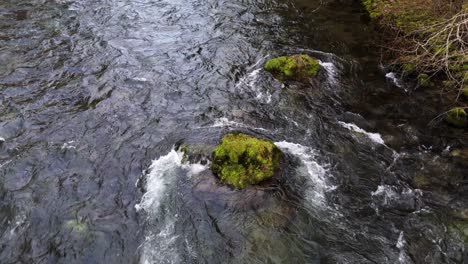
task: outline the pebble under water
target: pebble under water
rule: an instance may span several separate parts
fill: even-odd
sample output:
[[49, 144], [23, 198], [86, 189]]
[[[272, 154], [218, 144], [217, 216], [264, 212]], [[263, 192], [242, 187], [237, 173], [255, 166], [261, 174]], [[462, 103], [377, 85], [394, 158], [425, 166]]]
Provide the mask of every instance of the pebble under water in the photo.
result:
[[[441, 96], [426, 90], [413, 97], [414, 88], [380, 66], [380, 50], [374, 43], [377, 32], [367, 22], [359, 4], [349, 1], [289, 0], [1, 0], [0, 9], [0, 263], [411, 263], [466, 263], [468, 257], [465, 249], [468, 233], [467, 161], [450, 155], [452, 150], [468, 147], [465, 131], [427, 124], [441, 111]], [[271, 140], [287, 155], [280, 183], [267, 188], [255, 187], [240, 191], [218, 184], [205, 160], [186, 163], [177, 147], [181, 144], [195, 145], [204, 150], [211, 150], [223, 135], [235, 130]], [[309, 84], [280, 83], [262, 68], [266, 60], [277, 55], [304, 53], [318, 58], [323, 68], [318, 78]]]

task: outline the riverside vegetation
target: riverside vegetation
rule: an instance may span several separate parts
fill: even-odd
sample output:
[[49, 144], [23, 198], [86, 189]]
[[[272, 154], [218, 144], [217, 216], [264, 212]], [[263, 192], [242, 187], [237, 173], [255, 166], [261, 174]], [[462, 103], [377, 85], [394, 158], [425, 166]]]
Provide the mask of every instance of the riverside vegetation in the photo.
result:
[[391, 39], [386, 46], [388, 52], [386, 54], [392, 66], [399, 69], [404, 77], [417, 80], [418, 88], [442, 88], [444, 95], [453, 97], [455, 106], [447, 107], [447, 112], [442, 115], [449, 124], [458, 127], [467, 127], [466, 114], [468, 92], [468, 4], [461, 0], [398, 0], [394, 1], [382, 0], [361, 0], [371, 18], [386, 30]]

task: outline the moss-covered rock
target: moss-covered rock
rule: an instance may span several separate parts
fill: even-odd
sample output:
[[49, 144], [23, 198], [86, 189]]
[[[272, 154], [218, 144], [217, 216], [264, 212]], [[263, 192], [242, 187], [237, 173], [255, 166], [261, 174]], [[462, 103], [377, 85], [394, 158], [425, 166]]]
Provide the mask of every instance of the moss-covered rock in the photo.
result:
[[264, 70], [271, 72], [274, 76], [276, 78], [283, 81], [286, 80], [307, 81], [311, 77], [315, 76], [320, 70], [321, 66], [318, 60], [308, 55], [304, 54], [300, 54], [298, 55], [286, 56], [282, 56], [268, 60], [264, 66]]
[[242, 133], [232, 133], [224, 136], [220, 144], [214, 149], [212, 156], [211, 171], [220, 178], [221, 182], [233, 185], [236, 189], [242, 189], [270, 178], [275, 174], [279, 166], [279, 161], [282, 154], [280, 150], [270, 141], [253, 137]]
[[454, 108], [447, 112], [447, 114], [445, 120], [450, 124], [456, 127], [466, 127], [468, 123], [468, 117], [466, 112], [464, 108], [458, 107], [456, 108]]

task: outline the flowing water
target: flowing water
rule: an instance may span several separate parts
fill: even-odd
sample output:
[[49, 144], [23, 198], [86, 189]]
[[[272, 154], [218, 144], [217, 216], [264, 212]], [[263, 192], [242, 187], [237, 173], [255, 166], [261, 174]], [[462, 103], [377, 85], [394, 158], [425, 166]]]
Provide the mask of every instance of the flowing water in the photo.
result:
[[[468, 146], [463, 130], [427, 125], [440, 111], [441, 96], [420, 90], [418, 96], [410, 97], [412, 87], [381, 68], [379, 50], [374, 44], [375, 29], [368, 25], [358, 4], [351, 1], [279, 0], [1, 0], [0, 9], [0, 263], [463, 263], [468, 260], [465, 243], [468, 232], [467, 162], [451, 156], [451, 150]], [[222, 135], [231, 131], [240, 131], [272, 140], [287, 156], [282, 172], [282, 183], [270, 187], [238, 191], [219, 185], [209, 170], [209, 160], [186, 163], [176, 147], [183, 143], [209, 149], [216, 145]], [[308, 85], [278, 82], [261, 67], [272, 56], [306, 52], [320, 59], [323, 70], [318, 79]]]

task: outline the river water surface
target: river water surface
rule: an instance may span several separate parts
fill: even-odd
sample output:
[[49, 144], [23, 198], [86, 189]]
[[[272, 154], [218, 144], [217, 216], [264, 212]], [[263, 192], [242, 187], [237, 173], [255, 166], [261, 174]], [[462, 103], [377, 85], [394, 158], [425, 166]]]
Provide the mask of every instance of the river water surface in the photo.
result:
[[[428, 92], [416, 98], [410, 98], [411, 85], [396, 80], [381, 67], [379, 50], [372, 42], [376, 31], [367, 24], [359, 5], [348, 1], [282, 0], [1, 0], [0, 8], [0, 263], [449, 263], [463, 263], [468, 260], [465, 248], [468, 232], [467, 162], [450, 156], [451, 150], [468, 146], [462, 131], [428, 126], [429, 121], [441, 112], [437, 105], [442, 99]], [[177, 146], [183, 143], [210, 150], [226, 132], [239, 131], [270, 139], [287, 154], [282, 183], [266, 189], [238, 191], [217, 184], [206, 163], [184, 163]], [[307, 53], [320, 59], [323, 69], [319, 77], [308, 85], [293, 83], [282, 84], [262, 69], [264, 62], [275, 55]]]

